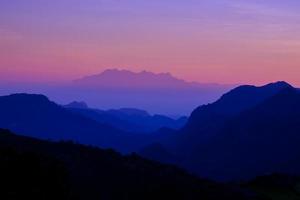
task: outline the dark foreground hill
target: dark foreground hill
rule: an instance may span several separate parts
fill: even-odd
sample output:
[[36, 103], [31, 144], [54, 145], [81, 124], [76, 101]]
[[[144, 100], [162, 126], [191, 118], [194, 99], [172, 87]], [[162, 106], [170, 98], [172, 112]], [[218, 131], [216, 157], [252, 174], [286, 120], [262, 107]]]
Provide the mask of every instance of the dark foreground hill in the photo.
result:
[[261, 196], [265, 197], [266, 199], [273, 200], [296, 200], [300, 199], [300, 177], [296, 176], [292, 176], [287, 174], [271, 174], [269, 175], [261, 176], [254, 179], [246, 183], [242, 184], [242, 187], [248, 188], [252, 191], [254, 191]]
[[46, 200], [50, 199], [79, 200], [91, 200], [95, 199], [114, 200], [125, 199], [123, 200], [171, 199], [186, 200], [193, 199], [212, 200], [229, 199], [233, 200], [256, 199], [251, 195], [247, 194], [247, 199], [243, 191], [239, 189], [234, 190], [229, 187], [194, 177], [175, 167], [161, 164], [143, 159], [136, 155], [123, 156], [111, 150], [104, 150], [97, 148], [80, 145], [67, 142], [54, 143], [16, 135], [4, 130], [0, 130], [0, 184], [1, 188], [0, 199], [17, 199]]

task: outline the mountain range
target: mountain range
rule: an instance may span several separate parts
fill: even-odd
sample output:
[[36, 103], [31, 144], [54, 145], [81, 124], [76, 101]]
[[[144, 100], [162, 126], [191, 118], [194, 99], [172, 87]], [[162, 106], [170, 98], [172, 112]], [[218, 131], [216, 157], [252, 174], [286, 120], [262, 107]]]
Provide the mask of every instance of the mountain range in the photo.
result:
[[45, 95], [27, 94], [14, 94], [7, 96], [0, 96], [0, 109], [2, 114], [0, 117], [0, 127], [5, 128], [24, 135], [43, 139], [58, 140], [72, 140], [83, 144], [94, 145], [106, 148], [113, 148], [122, 152], [130, 152], [138, 149], [151, 142], [155, 137], [151, 133], [158, 131], [163, 128], [178, 129], [184, 126], [188, 118], [184, 117], [177, 120], [161, 115], [150, 115], [147, 111], [130, 108], [103, 110], [89, 108], [87, 104], [83, 102], [73, 102], [64, 106], [59, 105], [51, 101]]
[[22, 93], [43, 94], [59, 104], [64, 105], [75, 100], [87, 102], [92, 108], [99, 108], [102, 110], [107, 110], [117, 108], [139, 108], [147, 111], [152, 114], [160, 114], [170, 116], [173, 118], [190, 115], [191, 111], [197, 106], [215, 101], [224, 93], [233, 88], [233, 85], [202, 83], [189, 82], [178, 78], [169, 73], [156, 73], [143, 71], [141, 72], [134, 72], [126, 70], [108, 69], [98, 74], [92, 75], [69, 81], [56, 83], [6, 83], [0, 80], [0, 95], [4, 95], [18, 93]]
[[126, 131], [137, 133], [151, 133], [157, 131], [162, 128], [179, 129], [183, 127], [187, 121], [188, 118], [183, 116], [177, 119], [173, 119], [169, 117], [162, 115], [150, 115], [147, 111], [133, 108], [126, 108], [105, 110], [93, 109], [88, 107], [86, 103], [82, 102], [73, 102], [64, 106], [69, 110], [75, 113], [77, 113], [92, 119], [100, 123], [107, 124], [117, 128], [121, 130]]
[[[284, 82], [277, 82], [260, 87], [248, 86], [243, 86], [236, 88], [224, 95], [217, 102], [207, 105], [201, 106], [194, 111], [188, 121], [187, 125], [182, 129], [160, 144], [164, 151], [173, 156], [178, 156], [172, 162], [193, 172], [199, 175], [221, 181], [250, 179], [257, 176], [277, 172], [295, 174], [300, 174], [298, 158], [300, 154], [299, 141], [300, 143], [300, 129], [299, 125], [300, 113], [300, 95], [299, 90]], [[148, 149], [146, 156], [163, 162], [161, 157], [154, 158], [158, 153], [156, 148], [151, 155]], [[165, 158], [167, 163], [171, 161]]]
[[[194, 108], [200, 104], [210, 103], [215, 100], [223, 93], [234, 87], [233, 85], [227, 85], [211, 83], [205, 83], [189, 82], [175, 77], [169, 73], [156, 73], [144, 71], [140, 72], [134, 72], [126, 70], [112, 69], [108, 69], [99, 74], [84, 77], [73, 81], [73, 87], [80, 88], [89, 91], [82, 100], [86, 101], [94, 107], [100, 107], [104, 108], [120, 106], [125, 107], [137, 107], [151, 112], [152, 113], [162, 113], [165, 115], [180, 116], [185, 115], [189, 115]], [[105, 95], [96, 95], [100, 93], [105, 93]], [[89, 96], [93, 96], [90, 98], [86, 98]]]
[[71, 140], [86, 144], [100, 146], [106, 148], [114, 148], [120, 151], [127, 151], [135, 149], [137, 146], [142, 145], [140, 134], [135, 134], [123, 131], [109, 125], [98, 122], [92, 119], [77, 113], [75, 113], [51, 101], [46, 97], [42, 95], [26, 94], [14, 94], [12, 95], [0, 97], [0, 108], [1, 112], [0, 119], [0, 127], [8, 129], [20, 134], [43, 139], [58, 140]]
[[81, 86], [85, 86], [97, 88], [115, 88], [122, 89], [120, 88], [135, 89], [166, 89], [170, 90], [175, 89], [184, 89], [199, 88], [211, 90], [213, 88], [217, 88], [221, 86], [220, 84], [215, 84], [191, 82], [186, 81], [182, 79], [178, 79], [169, 73], [155, 73], [147, 71], [134, 72], [127, 70], [112, 69], [108, 69], [99, 74], [84, 77], [73, 81], [75, 85]]
[[134, 130], [122, 125], [134, 122], [138, 125], [137, 130], [150, 129], [145, 124], [154, 122], [156, 118], [143, 110], [133, 109], [99, 110], [91, 109], [83, 102], [74, 102], [66, 106], [61, 106], [51, 101], [43, 95], [17, 94], [0, 97], [0, 127], [9, 129], [19, 134], [27, 136], [58, 141], [63, 140], [71, 140], [85, 144], [106, 148], [113, 148], [124, 153], [140, 150], [139, 154], [150, 159], [166, 163], [174, 164], [200, 176], [220, 181], [247, 180], [258, 176], [276, 172], [300, 175], [298, 158], [300, 154], [300, 149], [298, 145], [300, 141], [300, 94], [299, 89], [293, 87], [285, 82], [277, 82], [259, 87], [246, 85], [238, 87], [223, 95], [220, 99], [213, 103], [201, 106], [195, 109], [184, 126], [176, 130], [171, 127], [165, 122], [165, 127], [156, 126], [155, 131], [147, 134]]

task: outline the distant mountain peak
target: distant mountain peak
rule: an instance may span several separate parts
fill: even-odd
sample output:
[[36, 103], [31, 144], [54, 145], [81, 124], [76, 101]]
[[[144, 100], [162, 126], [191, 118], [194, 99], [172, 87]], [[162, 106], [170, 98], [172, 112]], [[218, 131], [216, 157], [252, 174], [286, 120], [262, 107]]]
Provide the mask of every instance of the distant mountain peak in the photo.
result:
[[70, 103], [64, 106], [64, 107], [69, 108], [73, 108], [84, 109], [88, 109], [89, 108], [87, 104], [88, 103], [82, 102], [84, 101], [78, 102], [79, 101], [74, 101]]
[[168, 72], [160, 73], [155, 73], [150, 71], [144, 70], [143, 70], [139, 72], [135, 72], [128, 70], [124, 69], [120, 69], [114, 68], [112, 69], [107, 69], [102, 72], [99, 74], [98, 75], [98, 76], [105, 75], [111, 75], [122, 74], [139, 75], [145, 75], [160, 76], [173, 77], [171, 78], [178, 79], [176, 78], [172, 75], [172, 74]]
[[[128, 70], [124, 69], [120, 69], [114, 68], [116, 69], [107, 69], [102, 72], [98, 74], [89, 76], [83, 77], [83, 79], [97, 77], [114, 76], [129, 76], [136, 77], [141, 76], [166, 77], [178, 80], [180, 79], [175, 78], [172, 74], [168, 72], [164, 73], [156, 73], [144, 70], [139, 72], [135, 72]], [[80, 78], [79, 80], [81, 80]]]
[[94, 87], [115, 88], [170, 88], [187, 87], [191, 85], [184, 80], [178, 79], [173, 76], [169, 73], [155, 73], [147, 71], [133, 72], [128, 70], [112, 69], [108, 69], [97, 75], [87, 76], [82, 78], [74, 81], [74, 83], [78, 85]]
[[189, 88], [198, 88], [221, 87], [221, 85], [206, 83], [189, 82], [174, 76], [170, 72], [162, 73], [156, 73], [144, 70], [139, 72], [135, 72], [127, 70], [115, 69], [108, 69], [98, 74], [84, 77], [73, 81], [77, 86], [85, 86], [97, 88], [122, 88], [137, 89], [135, 88], [142, 89], [160, 89], [164, 88], [168, 89]]
[[124, 70], [123, 68], [123, 70], [115, 68], [113, 69], [107, 69], [102, 72], [98, 74], [98, 76], [105, 75], [112, 75], [120, 73], [135, 73], [128, 70]]

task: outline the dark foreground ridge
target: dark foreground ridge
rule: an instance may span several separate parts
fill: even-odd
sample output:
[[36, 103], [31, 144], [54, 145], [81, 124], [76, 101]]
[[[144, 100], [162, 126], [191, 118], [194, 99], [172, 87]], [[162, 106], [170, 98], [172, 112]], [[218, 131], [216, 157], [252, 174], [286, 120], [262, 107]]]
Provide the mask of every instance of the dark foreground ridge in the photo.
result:
[[115, 199], [126, 199], [130, 200], [151, 199], [180, 199], [184, 200], [195, 199], [211, 200], [228, 199], [234, 200], [255, 199], [251, 194], [247, 199], [241, 190], [233, 189], [229, 187], [194, 177], [175, 167], [161, 164], [144, 159], [136, 155], [123, 156], [111, 150], [107, 150], [75, 144], [71, 142], [61, 142], [57, 143], [39, 140], [27, 137], [19, 136], [13, 134], [8, 131], [0, 129], [0, 173], [1, 199], [41, 199], [45, 200], [56, 199], [72, 200]]

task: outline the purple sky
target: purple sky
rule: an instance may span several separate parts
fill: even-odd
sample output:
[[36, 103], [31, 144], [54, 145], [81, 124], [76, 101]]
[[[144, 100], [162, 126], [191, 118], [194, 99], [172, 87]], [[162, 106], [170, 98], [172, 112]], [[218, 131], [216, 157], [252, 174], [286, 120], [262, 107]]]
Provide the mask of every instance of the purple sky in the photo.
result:
[[0, 79], [31, 81], [54, 81], [75, 79], [86, 75], [99, 73], [105, 69], [118, 67], [136, 71], [146, 70], [157, 72], [170, 72], [178, 77], [199, 82], [242, 83], [250, 83], [259, 84], [279, 80], [285, 80], [300, 86], [300, 0], [166, 0], [16, 0], [0, 0]]

